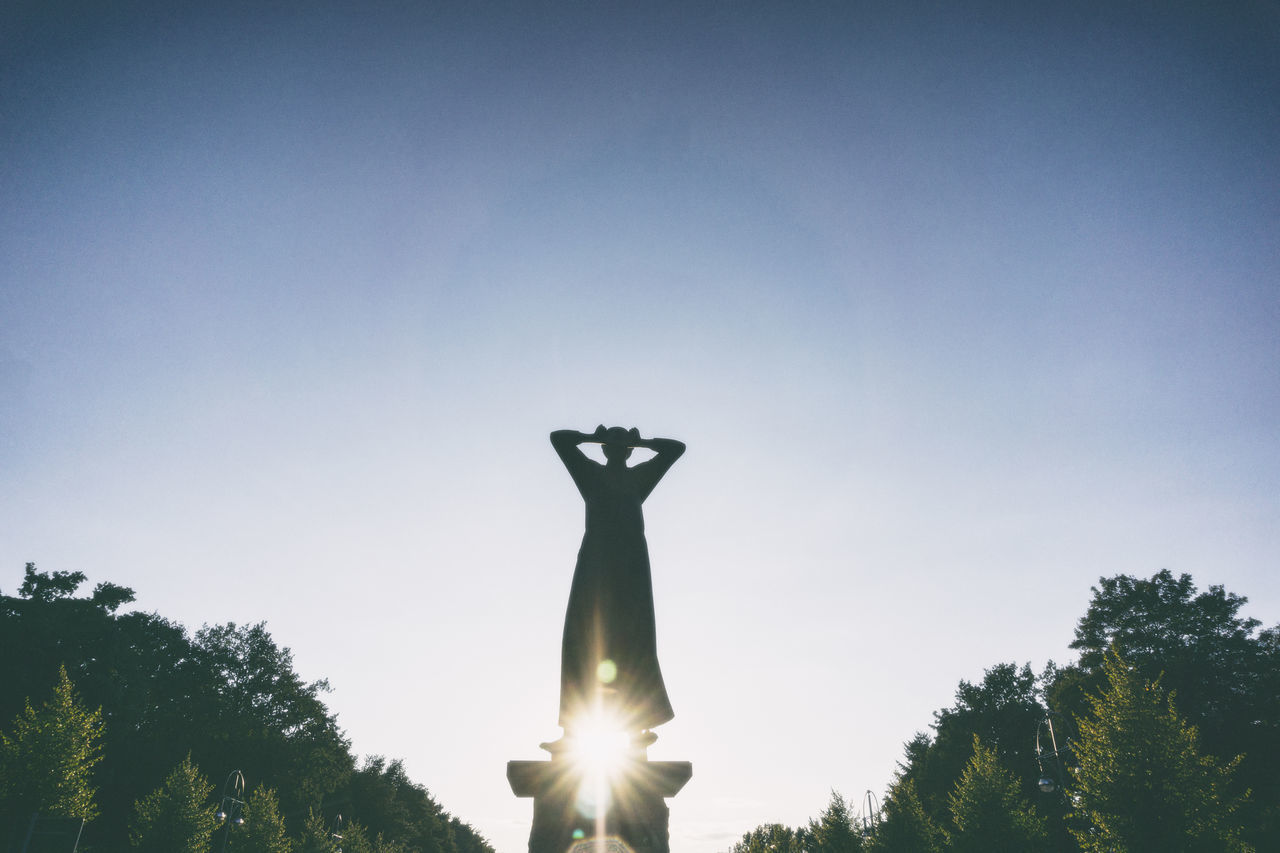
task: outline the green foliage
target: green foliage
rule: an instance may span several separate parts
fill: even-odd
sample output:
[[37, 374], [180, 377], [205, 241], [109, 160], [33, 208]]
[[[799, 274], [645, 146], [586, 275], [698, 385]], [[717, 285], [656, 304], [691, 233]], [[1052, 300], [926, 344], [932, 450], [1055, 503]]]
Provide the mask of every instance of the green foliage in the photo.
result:
[[207, 734], [193, 742], [196, 756], [216, 757], [221, 766], [240, 768], [248, 777], [277, 788], [285, 812], [298, 812], [336, 792], [353, 769], [348, 742], [319, 697], [328, 690], [327, 682], [304, 683], [294, 671], [291, 650], [277, 646], [262, 623], [245, 627], [230, 624], [202, 627], [192, 639], [186, 663], [194, 695], [187, 712], [194, 731]]
[[340, 844], [346, 843], [347, 830], [341, 826], [341, 815], [335, 815], [333, 819], [327, 821], [323, 815], [309, 809], [299, 837], [295, 846], [296, 853], [337, 853]]
[[[340, 833], [343, 837], [341, 845], [345, 853], [409, 853], [494, 853], [491, 845], [470, 826], [445, 812], [425, 788], [409, 779], [400, 760], [388, 761], [379, 755], [365, 758], [360, 768], [351, 773], [334, 798], [344, 803], [343, 811], [360, 818], [343, 822]], [[298, 853], [325, 853], [329, 848], [332, 822], [326, 824], [319, 815], [312, 813], [304, 824]]]
[[925, 811], [921, 803], [913, 780], [901, 777], [894, 784], [885, 800], [882, 819], [876, 826], [869, 849], [875, 853], [940, 853], [944, 849], [945, 839], [943, 832]]
[[[475, 831], [473, 827], [454, 816], [449, 815], [449, 830], [454, 842], [455, 853], [493, 853], [493, 848], [485, 838]], [[389, 850], [388, 853], [396, 853]]]
[[[492, 847], [469, 826], [444, 812], [425, 789], [409, 780], [398, 762], [377, 761], [357, 774], [349, 743], [321, 699], [328, 686], [322, 681], [306, 683], [294, 672], [291, 652], [275, 643], [263, 624], [206, 626], [192, 636], [181, 626], [154, 614], [117, 612], [134, 597], [132, 591], [109, 583], [98, 584], [90, 596], [76, 597], [86, 578], [81, 572], [43, 573], [29, 563], [19, 596], [0, 597], [0, 721], [25, 712], [26, 697], [46, 694], [59, 664], [64, 661], [88, 707], [102, 706], [102, 760], [94, 772], [100, 818], [85, 828], [81, 848], [124, 849], [136, 800], [156, 786], [184, 756], [203, 767], [238, 768], [259, 788], [273, 788], [292, 833], [297, 835], [308, 809], [338, 800], [353, 817], [366, 821], [373, 850], [394, 853], [399, 843], [422, 853], [492, 853]], [[15, 838], [20, 846], [27, 818], [0, 802], [0, 850]], [[235, 849], [261, 826], [256, 820], [235, 831], [229, 849]]]
[[[1080, 695], [1054, 697], [1069, 702], [1074, 697], [1077, 712], [1088, 710], [1083, 694], [1096, 693], [1107, 679], [1103, 663], [1111, 648], [1148, 681], [1160, 680], [1166, 689], [1176, 691], [1189, 717], [1216, 748], [1249, 732], [1255, 719], [1276, 719], [1280, 696], [1257, 692], [1280, 662], [1275, 645], [1265, 636], [1254, 637], [1259, 621], [1239, 617], [1239, 610], [1248, 600], [1214, 585], [1200, 593], [1187, 573], [1176, 577], [1166, 569], [1146, 580], [1124, 575], [1101, 579], [1084, 617], [1079, 621], [1071, 647], [1081, 652], [1078, 668], [1091, 676], [1078, 685]], [[1261, 716], [1254, 712], [1265, 709], [1271, 713]]]
[[287, 834], [285, 824], [280, 814], [278, 801], [275, 790], [258, 785], [247, 798], [243, 813], [246, 822], [236, 833], [234, 850], [238, 853], [292, 853], [293, 845]]
[[1085, 851], [1139, 853], [1178, 850], [1228, 851], [1249, 849], [1242, 843], [1236, 813], [1240, 803], [1227, 794], [1231, 775], [1238, 759], [1224, 765], [1199, 751], [1197, 731], [1177, 714], [1172, 696], [1165, 696], [1158, 684], [1146, 680], [1113, 651], [1101, 663], [1108, 683], [1101, 693], [1089, 697], [1091, 715], [1079, 721], [1080, 739], [1075, 749], [1078, 762], [1072, 794], [1079, 826], [1072, 830]]
[[255, 782], [277, 788], [285, 810], [298, 812], [339, 788], [354, 763], [346, 740], [320, 699], [324, 683], [304, 684], [293, 670], [290, 652], [276, 646], [263, 626], [206, 628], [191, 638], [184, 629], [153, 614], [116, 614], [113, 609], [132, 595], [112, 584], [98, 584], [91, 598], [74, 598], [75, 587], [85, 579], [81, 572], [44, 574], [29, 566], [23, 588], [31, 597], [0, 597], [0, 645], [24, 650], [22, 655], [0, 655], [0, 711], [13, 706], [17, 689], [33, 692], [57, 665], [56, 655], [64, 655], [86, 699], [103, 706], [106, 725], [103, 762], [98, 772], [103, 818], [86, 841], [111, 846], [123, 845], [131, 805], [187, 753], [200, 765], [242, 769]]
[[[340, 814], [328, 820], [320, 814], [309, 812], [296, 847], [296, 853], [337, 853], [339, 846], [344, 853], [418, 853], [420, 848], [400, 840], [389, 839], [381, 832], [375, 833], [359, 821], [343, 821]], [[485, 845], [486, 853], [492, 853], [492, 849]]]
[[1247, 599], [1214, 585], [1200, 592], [1188, 574], [1176, 576], [1164, 569], [1147, 580], [1124, 575], [1100, 579], [1085, 615], [1078, 624], [1072, 648], [1080, 650], [1080, 663], [1061, 672], [1047, 692], [1054, 709], [1080, 718], [1091, 714], [1090, 698], [1107, 689], [1108, 675], [1103, 664], [1110, 647], [1142, 678], [1176, 694], [1179, 710], [1196, 729], [1205, 752], [1220, 756], [1245, 755], [1232, 779], [1235, 797], [1252, 788], [1256, 795], [1243, 805], [1242, 821], [1248, 828], [1250, 841], [1261, 849], [1280, 849], [1280, 788], [1275, 781], [1274, 756], [1280, 754], [1280, 627], [1259, 631], [1260, 622], [1239, 615]]
[[[361, 822], [370, 832], [406, 843], [411, 849], [425, 853], [454, 850], [456, 846], [449, 818], [424, 787], [410, 780], [400, 760], [388, 761], [380, 756], [366, 757], [361, 767], [352, 774], [345, 789], [351, 814], [358, 815]], [[471, 832], [469, 827], [459, 827], [461, 833]]]
[[844, 798], [837, 792], [833, 790], [828, 805], [816, 821], [810, 821], [806, 838], [808, 853], [857, 853], [863, 849], [861, 834], [855, 824], [854, 819]]
[[[1081, 652], [1078, 663], [1060, 668], [1050, 663], [1038, 680], [1027, 665], [1000, 664], [986, 671], [979, 685], [961, 680], [954, 705], [936, 712], [931, 733], [919, 733], [907, 743], [899, 774], [887, 796], [882, 819], [864, 848], [882, 853], [953, 850], [1115, 851], [1201, 851], [1280, 850], [1280, 786], [1275, 781], [1274, 756], [1280, 753], [1280, 626], [1265, 630], [1238, 612], [1247, 600], [1215, 585], [1200, 593], [1188, 576], [1162, 571], [1147, 580], [1122, 575], [1101, 579], [1071, 646]], [[1057, 744], [1068, 770], [1075, 769], [1074, 804], [1062, 791], [1039, 793], [1035, 735], [1047, 712], [1052, 707]], [[799, 833], [766, 824], [745, 836], [734, 853], [785, 845], [786, 836], [812, 846], [819, 821]], [[1180, 718], [1162, 688], [1173, 688], [1187, 720]], [[1050, 760], [1047, 770], [1060, 777], [1063, 769]], [[1210, 756], [1239, 756], [1224, 765]]]
[[[383, 756], [368, 756], [357, 770], [352, 773], [339, 793], [350, 813], [359, 820], [351, 825], [367, 836], [374, 853], [394, 853], [400, 846], [418, 853], [492, 853], [492, 846], [469, 825], [444, 811], [425, 787], [413, 782], [408, 776], [401, 760], [387, 761]], [[348, 853], [353, 849], [344, 839], [343, 848]]]
[[207, 803], [213, 787], [200, 773], [188, 755], [172, 771], [161, 786], [136, 803], [129, 838], [131, 846], [141, 853], [208, 853], [217, 823], [213, 807]]
[[410, 853], [412, 848], [400, 842], [387, 840], [381, 833], [371, 836], [370, 831], [361, 823], [353, 821], [350, 825], [344, 826], [341, 833], [343, 837], [341, 842], [343, 853]]
[[949, 849], [958, 853], [991, 853], [995, 851], [1022, 851], [1043, 849], [1048, 837], [1044, 823], [1022, 796], [1017, 778], [1001, 764], [994, 749], [983, 746], [979, 738], [974, 736], [972, 744], [973, 753], [948, 800], [953, 826], [950, 836]]
[[36, 571], [35, 563], [26, 563], [24, 581], [20, 588], [20, 596], [38, 601], [45, 602], [70, 596], [87, 577], [81, 572], [71, 572], [59, 571], [51, 573], [43, 573]]
[[762, 824], [743, 836], [742, 840], [732, 847], [730, 853], [805, 853], [803, 833], [780, 824]]
[[187, 735], [190, 690], [183, 664], [189, 644], [182, 629], [152, 614], [114, 614], [111, 609], [131, 598], [132, 592], [111, 584], [99, 584], [92, 597], [74, 598], [75, 585], [84, 581], [81, 572], [45, 574], [28, 564], [22, 589], [32, 597], [0, 597], [0, 648], [19, 652], [0, 655], [0, 713], [6, 718], [21, 711], [26, 697], [45, 693], [57, 668], [64, 662], [87, 706], [103, 708], [102, 763], [95, 770], [100, 818], [85, 829], [85, 846], [123, 847], [134, 800], [153, 787], [192, 746]]
[[971, 759], [973, 738], [977, 736], [996, 753], [1004, 766], [1019, 769], [1019, 785], [1026, 796], [1035, 796], [1037, 781], [1033, 734], [1046, 712], [1040, 701], [1037, 680], [1028, 664], [1001, 663], [986, 670], [979, 685], [961, 679], [955, 695], [955, 705], [934, 714], [934, 737], [921, 733], [908, 743], [901, 776], [913, 780], [924, 809], [937, 824], [945, 824], [950, 818], [948, 798], [955, 783]]
[[79, 702], [65, 667], [60, 666], [51, 697], [37, 710], [28, 701], [22, 713], [15, 719], [12, 735], [0, 735], [0, 812], [23, 816], [36, 812], [45, 815], [93, 820], [98, 814], [91, 778], [94, 768], [101, 760], [102, 710], [89, 711]]

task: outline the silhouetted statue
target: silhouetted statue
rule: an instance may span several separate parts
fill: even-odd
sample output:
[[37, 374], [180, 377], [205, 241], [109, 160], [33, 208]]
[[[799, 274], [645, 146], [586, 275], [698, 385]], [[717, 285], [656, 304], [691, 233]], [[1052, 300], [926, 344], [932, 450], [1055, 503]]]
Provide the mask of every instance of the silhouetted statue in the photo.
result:
[[[652, 581], [641, 504], [685, 449], [684, 443], [671, 439], [642, 439], [637, 429], [599, 427], [590, 435], [572, 430], [555, 431], [549, 437], [586, 503], [585, 531], [572, 583], [563, 632], [560, 713], [559, 722], [569, 738], [582, 715], [600, 707], [635, 735], [674, 718], [658, 662]], [[584, 443], [601, 443], [607, 462], [602, 465], [587, 457], [578, 446]], [[630, 467], [626, 463], [634, 447], [654, 450], [655, 457]], [[651, 743], [653, 734], [643, 736]]]
[[[665, 801], [678, 793], [693, 775], [688, 761], [649, 761], [646, 748], [657, 739], [651, 728], [674, 718], [657, 658], [653, 592], [642, 510], [644, 501], [686, 447], [672, 439], [642, 439], [637, 430], [599, 426], [592, 435], [570, 430], [552, 432], [551, 441], [586, 502], [586, 523], [564, 622], [559, 723], [566, 732], [560, 740], [540, 745], [551, 753], [550, 760], [507, 762], [507, 777], [515, 796], [534, 799], [528, 853], [580, 853], [604, 849], [651, 853], [670, 853], [669, 809]], [[594, 719], [599, 713], [608, 729], [622, 729], [628, 743], [593, 736]], [[601, 443], [606, 461], [602, 466], [581, 452], [582, 443]], [[636, 446], [653, 451], [654, 457], [629, 468], [627, 461]], [[601, 745], [614, 754], [607, 768], [595, 765]]]

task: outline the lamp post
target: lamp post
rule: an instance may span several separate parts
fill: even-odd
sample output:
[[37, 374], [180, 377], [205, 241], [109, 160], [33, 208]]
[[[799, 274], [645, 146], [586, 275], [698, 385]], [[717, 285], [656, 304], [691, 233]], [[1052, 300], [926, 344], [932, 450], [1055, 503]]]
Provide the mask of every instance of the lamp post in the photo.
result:
[[[1060, 789], [1065, 779], [1065, 775], [1061, 757], [1071, 746], [1069, 737], [1061, 748], [1058, 745], [1052, 719], [1056, 715], [1051, 712], [1037, 725], [1035, 745], [1037, 762], [1040, 770], [1038, 785], [1040, 791], [1047, 794]], [[1046, 770], [1046, 762], [1050, 763], [1050, 769]]]
[[874, 792], [868, 789], [864, 795], [862, 820], [863, 826], [863, 837], [869, 838], [878, 822], [880, 810], [878, 800]]
[[335, 816], [330, 831], [330, 839], [334, 847], [334, 853], [343, 853], [340, 844], [342, 836], [339, 832], [343, 819], [340, 813]]
[[221, 850], [226, 851], [232, 826], [242, 826], [245, 821], [243, 814], [245, 804], [243, 800], [244, 778], [240, 770], [234, 770], [227, 778], [223, 788], [221, 804], [215, 816], [218, 823], [226, 825], [223, 844]]

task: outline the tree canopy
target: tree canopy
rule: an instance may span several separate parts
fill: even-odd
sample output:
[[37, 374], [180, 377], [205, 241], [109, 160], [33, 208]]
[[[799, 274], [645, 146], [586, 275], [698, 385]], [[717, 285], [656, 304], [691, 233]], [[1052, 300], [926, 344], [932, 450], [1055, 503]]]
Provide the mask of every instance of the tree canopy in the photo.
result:
[[[1199, 728], [1210, 747], [1225, 754], [1243, 752], [1248, 744], [1257, 748], [1256, 736], [1265, 734], [1274, 739], [1280, 708], [1280, 691], [1266, 689], [1278, 685], [1274, 675], [1280, 666], [1275, 631], [1257, 633], [1260, 621], [1238, 615], [1247, 598], [1226, 591], [1217, 584], [1200, 593], [1189, 575], [1162, 570], [1148, 580], [1124, 575], [1099, 580], [1086, 614], [1080, 619], [1071, 648], [1081, 651], [1077, 669], [1089, 676], [1083, 684], [1063, 684], [1084, 693], [1097, 688], [1106, 680], [1104, 658], [1112, 648], [1148, 680], [1160, 679], [1168, 689], [1177, 691], [1191, 721]], [[1061, 691], [1055, 700], [1079, 702], [1082, 697]], [[1269, 726], [1260, 726], [1262, 720], [1272, 721]]]
[[[1031, 735], [1045, 715], [1036, 678], [1028, 664], [1000, 663], [986, 670], [982, 681], [976, 684], [961, 679], [956, 692], [954, 705], [934, 712], [933, 737], [921, 732], [907, 745], [905, 762], [901, 766], [902, 775], [914, 781], [923, 806], [935, 821], [945, 823], [949, 817], [947, 795], [973, 755], [973, 738], [977, 736], [994, 751], [1005, 766], [1022, 768], [1034, 764], [1034, 740]], [[1030, 797], [1035, 791], [1035, 780], [1029, 777], [1020, 780], [1022, 791]]]
[[[83, 778], [98, 788], [85, 815], [98, 815], [85, 829], [84, 846], [121, 850], [130, 836], [147, 845], [139, 827], [155, 827], [163, 805], [185, 795], [200, 767], [214, 769], [218, 780], [231, 769], [241, 770], [254, 791], [272, 789], [249, 798], [261, 814], [280, 814], [292, 845], [301, 834], [308, 810], [336, 817], [338, 803], [353, 827], [369, 826], [372, 849], [394, 853], [398, 844], [422, 853], [492, 853], [492, 847], [467, 824], [445, 812], [423, 787], [406, 778], [401, 762], [376, 758], [359, 765], [347, 739], [323, 701], [326, 681], [305, 682], [294, 669], [290, 649], [277, 645], [264, 625], [207, 624], [193, 633], [157, 614], [119, 611], [134, 599], [132, 589], [100, 582], [87, 597], [75, 595], [87, 579], [82, 572], [41, 572], [28, 563], [18, 595], [0, 597], [0, 719], [31, 719], [4, 743], [5, 766], [18, 773], [23, 746], [58, 720], [68, 745], [73, 731], [82, 731], [79, 743], [99, 746], [85, 754]], [[21, 834], [19, 810], [0, 808], [0, 842]], [[54, 708], [31, 711], [29, 699], [54, 693]], [[275, 843], [255, 829], [243, 835], [269, 851]], [[13, 775], [8, 768], [0, 775], [0, 792], [14, 790], [3, 781]], [[146, 815], [129, 822], [140, 802], [147, 803]], [[70, 682], [82, 697], [83, 707], [70, 698]]]
[[731, 848], [731, 853], [805, 853], [803, 832], [775, 823], [762, 825], [745, 834], [742, 839]]
[[60, 666], [51, 697], [37, 709], [27, 702], [23, 712], [15, 719], [11, 735], [0, 733], [0, 814], [23, 816], [35, 813], [51, 816], [93, 820], [100, 813], [95, 799], [96, 789], [92, 783], [92, 771], [101, 760], [102, 710], [89, 711], [78, 700], [65, 668]]
[[1017, 777], [1001, 765], [994, 749], [984, 747], [975, 734], [972, 744], [972, 754], [948, 799], [952, 822], [949, 849], [958, 853], [988, 853], [992, 851], [1042, 850], [1048, 837], [1043, 818], [1036, 814], [1021, 792]]
[[[1246, 599], [1213, 584], [1201, 592], [1190, 577], [1163, 570], [1146, 579], [1123, 575], [1100, 579], [1070, 644], [1080, 659], [1062, 668], [1050, 662], [1038, 677], [1028, 664], [1000, 663], [986, 670], [980, 683], [960, 680], [953, 705], [934, 712], [931, 730], [918, 732], [904, 747], [904, 758], [885, 798], [884, 812], [863, 847], [878, 853], [924, 853], [947, 850], [1152, 851], [1280, 850], [1280, 789], [1271, 759], [1280, 752], [1280, 626], [1264, 629], [1258, 620], [1240, 615]], [[767, 823], [744, 837], [733, 853], [749, 853], [788, 843], [810, 844], [819, 820], [800, 831]], [[1042, 760], [1056, 784], [1046, 793], [1038, 789]], [[1047, 737], [1036, 746], [1051, 719], [1058, 755]]]
[[885, 799], [882, 818], [877, 825], [868, 848], [875, 853], [941, 853], [945, 844], [945, 834], [923, 808], [913, 779], [899, 777], [891, 787]]
[[136, 803], [129, 835], [130, 845], [139, 853], [208, 853], [217, 823], [209, 798], [214, 788], [187, 756], [172, 771], [161, 786], [148, 794]]
[[863, 849], [862, 837], [853, 815], [846, 801], [838, 792], [833, 790], [828, 805], [816, 820], [810, 822], [806, 836], [807, 847], [810, 853], [857, 853]]
[[1243, 756], [1232, 778], [1230, 796], [1239, 797], [1248, 789], [1253, 795], [1241, 806], [1247, 839], [1260, 849], [1280, 849], [1280, 787], [1271, 758], [1280, 753], [1280, 626], [1262, 630], [1260, 621], [1239, 615], [1248, 599], [1214, 584], [1200, 592], [1189, 575], [1162, 570], [1148, 579], [1122, 575], [1100, 579], [1084, 616], [1079, 621], [1071, 647], [1080, 651], [1080, 661], [1057, 672], [1045, 689], [1051, 707], [1073, 719], [1085, 719], [1093, 713], [1092, 698], [1110, 689], [1107, 655], [1113, 650], [1138, 677], [1176, 696], [1178, 710], [1196, 730], [1200, 749], [1223, 760]]
[[1103, 658], [1102, 667], [1107, 683], [1100, 693], [1089, 697], [1090, 713], [1079, 721], [1080, 738], [1075, 750], [1077, 761], [1071, 792], [1076, 820], [1073, 832], [1085, 851], [1123, 850], [1134, 853], [1180, 850], [1243, 850], [1238, 812], [1241, 801], [1230, 794], [1230, 779], [1238, 760], [1221, 763], [1200, 751], [1197, 730], [1178, 715], [1172, 696], [1166, 695], [1158, 684], [1145, 680], [1113, 650]]

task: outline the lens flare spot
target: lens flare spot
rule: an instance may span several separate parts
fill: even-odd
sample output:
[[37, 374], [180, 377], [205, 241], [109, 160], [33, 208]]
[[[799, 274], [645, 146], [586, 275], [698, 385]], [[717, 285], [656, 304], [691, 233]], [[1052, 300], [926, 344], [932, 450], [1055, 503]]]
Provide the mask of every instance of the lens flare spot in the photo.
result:
[[574, 830], [572, 834], [572, 839], [576, 841], [584, 838], [585, 834], [583, 830], [579, 828]]
[[611, 659], [605, 659], [598, 665], [597, 672], [597, 677], [600, 682], [604, 684], [610, 684], [616, 680], [618, 672], [616, 664]]
[[601, 785], [598, 780], [589, 779], [580, 787], [575, 804], [576, 809], [581, 815], [589, 820], [602, 819], [609, 811], [611, 800], [610, 792], [607, 785]]

